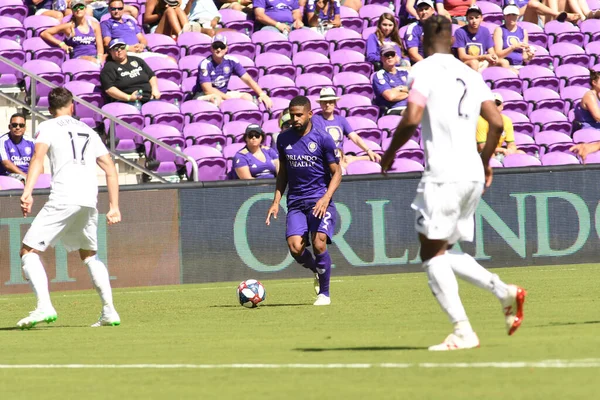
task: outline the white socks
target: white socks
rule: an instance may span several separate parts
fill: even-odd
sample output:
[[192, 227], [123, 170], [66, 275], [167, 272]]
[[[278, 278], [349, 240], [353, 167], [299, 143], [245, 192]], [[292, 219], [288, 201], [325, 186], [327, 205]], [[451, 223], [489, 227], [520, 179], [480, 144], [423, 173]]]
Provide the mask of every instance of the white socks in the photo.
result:
[[28, 279], [37, 299], [37, 308], [40, 309], [52, 308], [49, 291], [47, 275], [38, 254], [31, 252], [22, 256], [22, 268], [26, 279]]
[[486, 290], [492, 293], [501, 301], [507, 297], [507, 286], [497, 275], [493, 274], [483, 267], [470, 255], [454, 250], [450, 250], [445, 254], [448, 256], [451, 267], [455, 274], [461, 279], [473, 284], [478, 287]]
[[101, 299], [103, 306], [103, 313], [109, 314], [115, 311], [113, 305], [112, 290], [110, 284], [110, 280], [108, 271], [106, 267], [96, 254], [85, 259], [84, 262], [88, 268], [93, 284]]
[[[459, 290], [456, 278], [450, 264], [450, 257], [446, 254], [434, 257], [422, 264], [428, 277], [429, 286], [441, 307], [447, 314], [451, 323], [456, 324], [459, 322], [468, 322], [467, 316], [459, 296]], [[467, 329], [464, 325], [461, 328]], [[468, 328], [471, 328], [469, 323]]]

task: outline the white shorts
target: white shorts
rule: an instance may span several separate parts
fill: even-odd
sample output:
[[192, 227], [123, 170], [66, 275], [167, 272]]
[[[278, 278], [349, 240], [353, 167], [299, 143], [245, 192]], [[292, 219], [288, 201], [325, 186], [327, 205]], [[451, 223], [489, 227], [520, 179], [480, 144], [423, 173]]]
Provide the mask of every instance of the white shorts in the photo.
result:
[[47, 203], [35, 218], [23, 241], [25, 245], [42, 252], [50, 246], [54, 247], [60, 240], [67, 251], [74, 251], [79, 249], [97, 251], [97, 228], [98, 214], [96, 208], [73, 205], [58, 205]]
[[474, 214], [482, 194], [484, 185], [480, 182], [456, 182], [448, 183], [420, 182], [417, 190], [417, 194], [411, 206], [416, 212], [415, 229], [431, 240], [444, 240], [451, 244], [461, 241], [473, 241], [474, 231]]

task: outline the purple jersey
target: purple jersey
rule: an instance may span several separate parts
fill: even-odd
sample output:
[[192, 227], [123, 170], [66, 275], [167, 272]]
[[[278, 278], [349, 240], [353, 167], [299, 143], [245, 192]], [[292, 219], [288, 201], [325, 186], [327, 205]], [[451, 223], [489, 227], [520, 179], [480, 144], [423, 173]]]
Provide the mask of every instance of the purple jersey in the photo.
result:
[[321, 130], [329, 134], [333, 139], [335, 144], [338, 149], [342, 149], [344, 137], [349, 135], [353, 130], [345, 118], [337, 114], [334, 114], [332, 120], [326, 120], [321, 113], [313, 115], [312, 120], [313, 124]]
[[234, 156], [233, 163], [233, 168], [238, 168], [246, 166], [249, 168], [252, 177], [257, 179], [266, 178], [274, 178], [276, 175], [275, 161], [278, 160], [278, 155], [275, 150], [267, 146], [261, 146], [261, 150], [265, 157], [265, 161], [262, 161], [255, 157], [246, 147], [241, 150]]
[[304, 200], [321, 198], [326, 192], [331, 179], [330, 164], [340, 162], [336, 154], [336, 147], [332, 138], [322, 130], [313, 125], [308, 134], [301, 136], [292, 128], [281, 133], [277, 139], [277, 148], [279, 155], [280, 163], [285, 163], [287, 172], [288, 184], [287, 205], [291, 206], [299, 204]]
[[298, 0], [253, 0], [253, 8], [263, 8], [267, 16], [278, 22], [292, 24], [294, 20], [292, 14], [293, 10], [298, 10], [299, 8]]
[[408, 71], [397, 69], [395, 75], [382, 69], [378, 71], [373, 77], [374, 100], [375, 104], [382, 107], [386, 107], [390, 109], [405, 106], [407, 103], [407, 99], [401, 100], [397, 102], [392, 102], [388, 101], [383, 98], [383, 91], [400, 86], [407, 86], [408, 76]]
[[[381, 57], [380, 52], [381, 46], [376, 33], [372, 33], [367, 39], [366, 48], [366, 60], [372, 63], [381, 62]], [[397, 43], [393, 42], [389, 38], [385, 38], [383, 43], [389, 43], [393, 44], [397, 54], [402, 58], [402, 53], [400, 47]]]
[[468, 30], [468, 26], [464, 26], [455, 31], [455, 42], [453, 47], [458, 49], [461, 48], [465, 49], [466, 54], [472, 56], [478, 56], [487, 54], [489, 49], [494, 47], [493, 41], [489, 31], [486, 27], [480, 26], [477, 33], [473, 34]]
[[[503, 50], [507, 48], [514, 44], [523, 42], [524, 38], [524, 31], [521, 27], [517, 25], [515, 31], [512, 32], [507, 29], [505, 25], [503, 25], [500, 27], [502, 31]], [[523, 49], [516, 49], [509, 54], [505, 57], [511, 65], [523, 65]]]
[[[328, 9], [326, 14], [323, 10], [320, 10], [318, 16], [319, 20], [324, 21], [333, 21], [334, 17], [340, 14], [340, 4], [339, 0], [332, 0], [329, 4]], [[316, 0], [308, 0], [306, 7], [306, 13], [315, 13], [315, 4]], [[334, 11], [331, 13], [332, 6]]]
[[504, 2], [504, 6], [506, 6], [512, 3], [513, 4], [517, 6], [520, 9], [528, 4], [529, 0], [510, 0]]
[[417, 48], [420, 55], [424, 58], [423, 45], [423, 28], [420, 21], [409, 24], [404, 37], [407, 50], [411, 48]]
[[86, 19], [89, 29], [88, 33], [82, 33], [77, 26], [74, 30], [75, 35], [72, 37], [65, 38], [64, 43], [73, 48], [72, 58], [78, 58], [82, 56], [97, 56], [96, 37], [93, 28], [92, 23]]
[[[7, 133], [0, 137], [0, 160], [8, 160], [25, 173], [27, 173], [30, 161], [34, 151], [35, 146], [33, 142], [24, 138], [17, 145], [10, 139], [10, 135]], [[0, 175], [8, 175], [9, 173], [0, 162]]]
[[124, 41], [128, 45], [134, 45], [139, 43], [137, 36], [137, 34], [142, 32], [140, 27], [135, 19], [123, 16], [121, 23], [111, 18], [101, 22], [101, 29], [102, 37], [118, 38]]
[[[582, 128], [589, 128], [600, 129], [600, 122], [597, 122], [588, 110], [584, 109], [581, 105], [581, 103], [578, 103], [574, 110], [575, 116], [575, 120], [582, 124]], [[600, 106], [600, 101], [598, 98], [597, 101], [598, 105]]]
[[200, 62], [196, 85], [195, 92], [202, 92], [201, 85], [203, 83], [211, 83], [213, 87], [226, 94], [228, 83], [233, 73], [239, 77], [243, 76], [246, 72], [244, 68], [234, 56], [225, 55], [220, 65], [215, 63], [211, 56], [210, 56]]

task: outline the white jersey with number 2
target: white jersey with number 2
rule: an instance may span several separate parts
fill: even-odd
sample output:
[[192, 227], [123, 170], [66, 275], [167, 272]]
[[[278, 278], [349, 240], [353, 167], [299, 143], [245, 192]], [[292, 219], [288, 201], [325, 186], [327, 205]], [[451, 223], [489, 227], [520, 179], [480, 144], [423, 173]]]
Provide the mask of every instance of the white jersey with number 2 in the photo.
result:
[[410, 90], [409, 101], [425, 106], [422, 122], [422, 133], [427, 166], [421, 181], [439, 183], [465, 181], [484, 182], [483, 164], [477, 151], [475, 135], [482, 102], [493, 99], [491, 91], [485, 83], [481, 75], [451, 55], [437, 53], [419, 62], [413, 67], [408, 79]]
[[96, 208], [98, 191], [97, 178], [97, 168], [96, 159], [108, 153], [97, 133], [84, 123], [69, 116], [62, 116], [41, 123], [34, 137], [36, 143], [43, 143], [48, 145], [48, 157], [50, 161], [52, 180], [52, 187], [49, 202], [66, 205], [76, 205]]

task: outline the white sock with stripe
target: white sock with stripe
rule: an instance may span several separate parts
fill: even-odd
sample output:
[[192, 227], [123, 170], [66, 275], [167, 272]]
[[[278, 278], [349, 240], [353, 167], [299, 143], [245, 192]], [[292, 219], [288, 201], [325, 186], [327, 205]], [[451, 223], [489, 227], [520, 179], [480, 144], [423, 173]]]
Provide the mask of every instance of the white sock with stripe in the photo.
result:
[[44, 267], [38, 254], [31, 252], [21, 257], [22, 263], [22, 268], [25, 276], [28, 280], [37, 299], [37, 308], [39, 309], [52, 308], [52, 304], [50, 298], [48, 280]]
[[508, 287], [497, 275], [490, 272], [482, 266], [471, 256], [456, 250], [449, 250], [446, 254], [448, 255], [452, 269], [459, 278], [468, 282], [476, 286], [492, 293], [501, 301], [507, 297], [508, 293]]

